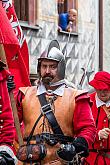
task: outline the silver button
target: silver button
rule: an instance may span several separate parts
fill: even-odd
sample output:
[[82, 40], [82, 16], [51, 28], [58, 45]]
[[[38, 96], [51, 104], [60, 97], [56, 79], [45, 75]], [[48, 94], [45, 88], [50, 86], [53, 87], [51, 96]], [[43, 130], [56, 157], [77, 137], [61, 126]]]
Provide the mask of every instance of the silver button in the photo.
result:
[[1, 118], [0, 122], [3, 123], [3, 120]]
[[1, 130], [3, 127], [4, 126], [0, 126]]
[[0, 100], [2, 98], [0, 95]]
[[2, 108], [2, 105], [0, 105], [0, 108]]
[[2, 111], [0, 111], [0, 114], [2, 114]]
[[104, 124], [106, 121], [107, 120], [104, 120]]

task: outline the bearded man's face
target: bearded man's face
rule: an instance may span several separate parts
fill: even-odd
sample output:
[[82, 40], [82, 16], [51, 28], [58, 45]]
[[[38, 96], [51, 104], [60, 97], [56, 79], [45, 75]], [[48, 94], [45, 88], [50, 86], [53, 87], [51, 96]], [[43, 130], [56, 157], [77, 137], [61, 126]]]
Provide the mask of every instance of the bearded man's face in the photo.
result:
[[58, 64], [58, 62], [53, 60], [43, 59], [41, 62], [40, 75], [41, 73], [42, 82], [45, 84], [49, 85], [51, 83], [49, 82], [54, 82], [55, 77], [57, 77], [57, 72], [58, 68], [57, 70]]

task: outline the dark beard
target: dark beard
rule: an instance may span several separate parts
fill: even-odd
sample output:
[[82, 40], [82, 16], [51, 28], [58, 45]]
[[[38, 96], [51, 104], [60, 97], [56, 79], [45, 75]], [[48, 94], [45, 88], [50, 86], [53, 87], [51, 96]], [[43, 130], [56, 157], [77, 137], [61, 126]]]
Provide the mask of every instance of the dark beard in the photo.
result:
[[50, 83], [53, 79], [53, 76], [46, 76], [42, 77], [42, 82], [47, 85], [50, 85]]

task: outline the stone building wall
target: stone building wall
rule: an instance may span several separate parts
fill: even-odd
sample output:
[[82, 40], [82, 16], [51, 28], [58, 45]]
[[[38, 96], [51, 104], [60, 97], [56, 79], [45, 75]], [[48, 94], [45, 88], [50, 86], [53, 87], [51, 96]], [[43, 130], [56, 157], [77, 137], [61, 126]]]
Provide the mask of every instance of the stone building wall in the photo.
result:
[[[78, 3], [78, 33], [76, 34], [71, 34], [70, 37], [66, 50], [67, 50], [66, 57], [66, 78], [71, 82], [75, 84], [77, 87], [79, 83], [83, 74], [83, 67], [87, 72], [86, 77], [83, 84], [82, 88], [88, 88], [88, 81], [87, 77], [89, 77], [89, 73], [97, 71], [98, 61], [97, 62], [98, 56], [98, 48], [96, 48], [97, 43], [98, 39], [97, 34], [97, 18], [96, 20], [97, 14], [97, 0], [79, 0]], [[36, 30], [34, 29], [24, 30], [28, 44], [30, 53], [30, 73], [34, 74], [38, 72], [36, 72], [37, 59], [40, 55], [45, 49], [49, 42], [53, 39], [57, 39], [59, 42], [62, 50], [64, 49], [68, 40], [69, 33], [59, 33], [57, 32], [58, 22], [58, 17], [56, 0], [43, 0], [41, 1], [39, 0], [39, 18], [38, 22], [39, 22], [40, 29]]]

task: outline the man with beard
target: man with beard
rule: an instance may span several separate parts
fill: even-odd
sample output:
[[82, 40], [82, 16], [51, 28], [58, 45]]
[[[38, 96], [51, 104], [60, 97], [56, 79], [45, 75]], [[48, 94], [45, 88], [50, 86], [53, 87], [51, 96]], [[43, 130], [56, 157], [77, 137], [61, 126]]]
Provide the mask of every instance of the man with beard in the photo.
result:
[[[27, 145], [20, 148], [18, 152], [17, 156], [19, 160], [24, 161], [31, 164], [34, 162], [38, 164], [48, 164], [59, 165], [67, 163], [72, 165], [75, 160], [79, 165], [79, 157], [88, 157], [88, 147], [94, 140], [96, 131], [95, 126], [90, 107], [90, 100], [86, 92], [82, 91], [78, 91], [78, 90], [67, 86], [64, 80], [65, 74], [65, 66], [66, 68], [65, 60], [63, 54], [60, 50], [59, 44], [56, 40], [52, 40], [47, 49], [43, 52], [38, 60], [38, 64], [37, 69], [39, 76], [39, 80], [37, 86], [35, 86], [24, 88], [20, 88], [17, 103], [18, 110], [20, 121], [24, 120], [24, 140]], [[37, 158], [34, 154], [36, 148], [34, 144], [37, 146], [36, 152]], [[76, 155], [78, 156], [77, 159], [74, 159]], [[27, 155], [24, 152], [26, 151]]]

